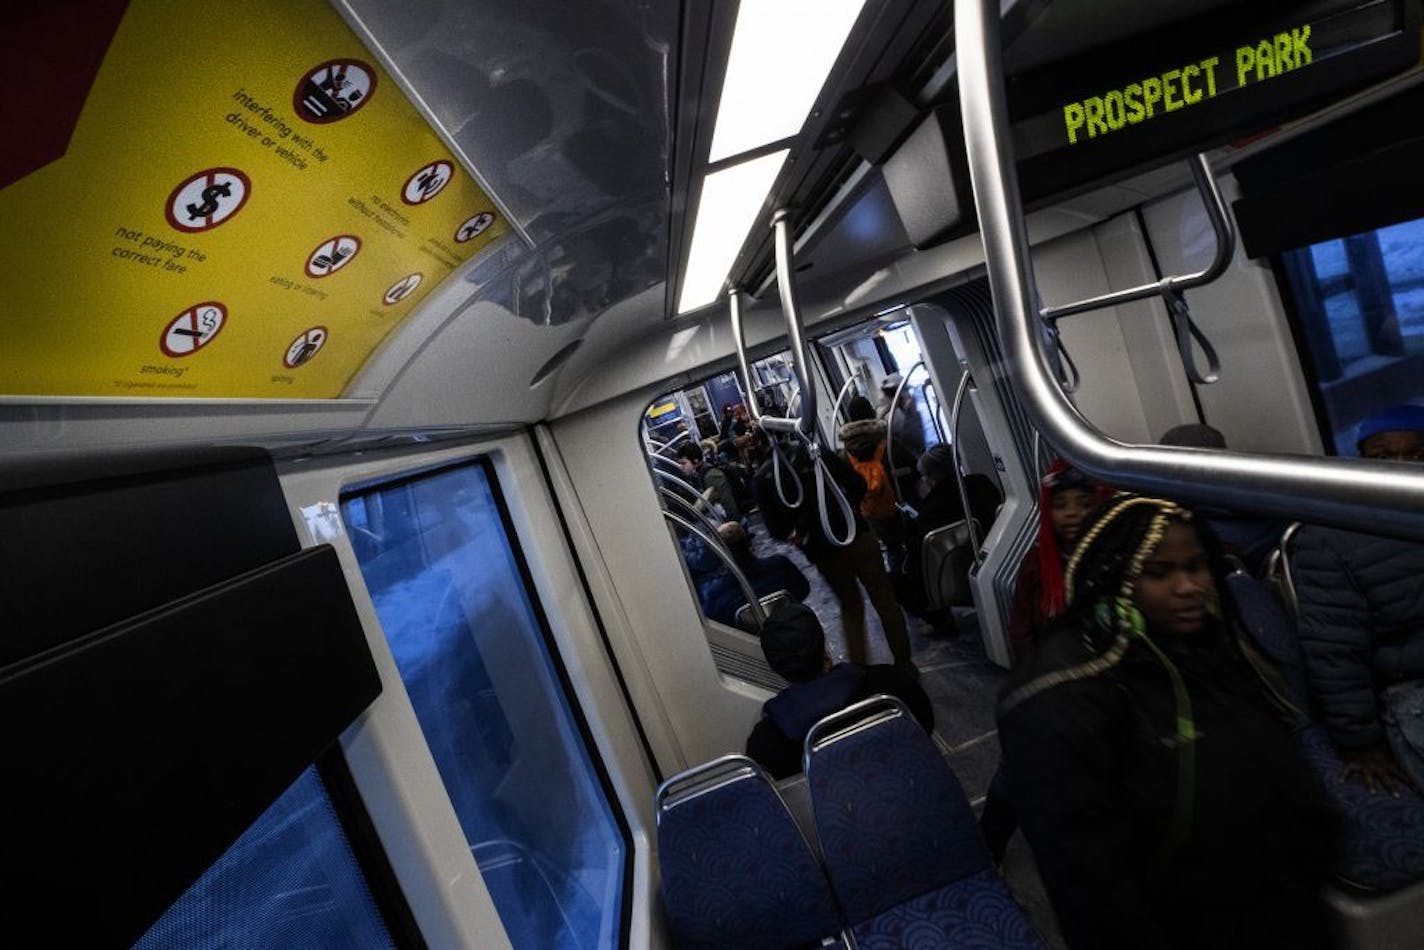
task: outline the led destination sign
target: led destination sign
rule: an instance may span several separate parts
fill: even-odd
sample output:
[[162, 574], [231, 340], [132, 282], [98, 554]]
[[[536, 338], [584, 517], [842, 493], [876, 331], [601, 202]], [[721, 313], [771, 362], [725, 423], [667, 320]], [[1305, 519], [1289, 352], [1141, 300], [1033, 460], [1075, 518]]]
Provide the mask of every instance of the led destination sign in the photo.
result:
[[1011, 78], [1010, 99], [1015, 149], [1026, 198], [1044, 197], [1101, 179], [1120, 169], [1144, 170], [1156, 161], [1215, 146], [1308, 112], [1354, 88], [1411, 66], [1419, 59], [1419, 5], [1408, 0], [1323, 0], [1289, 6], [1237, 3], [1196, 19]]
[[1251, 44], [1237, 47], [1234, 52], [1234, 85], [1227, 85], [1230, 69], [1225, 69], [1219, 83], [1220, 56], [1212, 56], [1129, 83], [1125, 87], [1063, 105], [1063, 117], [1069, 145], [1106, 134], [1216, 98], [1219, 88], [1243, 88], [1249, 83], [1267, 81], [1310, 65], [1314, 60], [1310, 44], [1312, 28], [1308, 23]]

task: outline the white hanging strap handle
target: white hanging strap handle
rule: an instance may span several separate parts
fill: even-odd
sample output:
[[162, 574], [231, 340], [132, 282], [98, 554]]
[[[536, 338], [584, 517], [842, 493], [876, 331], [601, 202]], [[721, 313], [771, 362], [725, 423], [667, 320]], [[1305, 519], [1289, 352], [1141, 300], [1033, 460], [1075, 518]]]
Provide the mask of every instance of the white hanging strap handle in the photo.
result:
[[[1181, 290], [1164, 282], [1162, 289], [1162, 294], [1170, 316], [1183, 366], [1190, 381], [1196, 384], [1210, 384], [1219, 381], [1221, 366], [1219, 356], [1209, 339], [1192, 318], [1189, 307]], [[1207, 363], [1205, 373], [1198, 365], [1193, 340], [1200, 346]]]
[[[798, 509], [805, 498], [805, 491], [800, 479], [789, 461], [785, 456], [779, 443], [773, 436], [767, 435], [772, 455], [773, 480], [778, 497], [782, 504], [790, 509]], [[796, 490], [794, 501], [789, 498], [783, 483], [783, 471], [789, 474], [791, 481]]]
[[[820, 458], [820, 448], [812, 439], [805, 439], [813, 468], [813, 479], [816, 484], [818, 511], [824, 535], [831, 544], [842, 548], [850, 546], [856, 538], [856, 530], [855, 512], [824, 461]], [[830, 512], [827, 505], [827, 487], [836, 500], [846, 525], [846, 533], [844, 538], [838, 538], [833, 531], [830, 522]]]

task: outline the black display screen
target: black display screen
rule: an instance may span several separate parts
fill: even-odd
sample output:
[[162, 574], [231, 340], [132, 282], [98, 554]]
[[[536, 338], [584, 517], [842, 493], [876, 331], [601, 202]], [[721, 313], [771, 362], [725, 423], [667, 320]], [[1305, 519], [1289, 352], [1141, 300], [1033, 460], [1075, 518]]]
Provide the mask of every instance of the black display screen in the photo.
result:
[[1417, 63], [1419, 55], [1418, 5], [1407, 0], [1332, 0], [1302, 4], [1257, 3], [1226, 7], [1213, 14], [1016, 77], [1009, 82], [1014, 144], [1026, 197], [1044, 196], [1187, 152], [1212, 147], [1304, 113], [1354, 87]]

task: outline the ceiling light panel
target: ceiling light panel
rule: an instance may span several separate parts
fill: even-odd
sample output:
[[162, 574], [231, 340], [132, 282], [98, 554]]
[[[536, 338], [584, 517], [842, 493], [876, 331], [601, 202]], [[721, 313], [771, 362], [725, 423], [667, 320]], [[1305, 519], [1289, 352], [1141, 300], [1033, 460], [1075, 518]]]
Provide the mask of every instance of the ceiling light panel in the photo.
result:
[[864, 0], [741, 0], [708, 161], [714, 162], [798, 134], [864, 4]]
[[677, 311], [682, 313], [714, 302], [721, 293], [728, 273], [750, 230], [788, 154], [787, 149], [724, 168], [705, 177], [698, 208], [689, 255]]

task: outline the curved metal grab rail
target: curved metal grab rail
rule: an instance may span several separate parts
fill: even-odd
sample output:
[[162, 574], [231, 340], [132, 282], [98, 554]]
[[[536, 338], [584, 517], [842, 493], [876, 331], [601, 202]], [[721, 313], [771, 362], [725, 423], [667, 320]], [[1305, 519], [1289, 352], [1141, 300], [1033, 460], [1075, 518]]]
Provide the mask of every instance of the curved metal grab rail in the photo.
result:
[[735, 563], [734, 558], [720, 545], [720, 539], [715, 541], [710, 538], [696, 525], [674, 512], [662, 509], [664, 518], [688, 531], [708, 546], [722, 561], [737, 582], [745, 596], [759, 632], [764, 626], [767, 616], [758, 596], [746, 576]]
[[943, 443], [947, 442], [943, 412], [943, 403], [939, 396], [932, 377], [922, 386], [922, 390], [938, 442]]
[[[898, 408], [901, 395], [911, 378], [917, 370], [924, 369], [928, 378], [928, 369], [923, 359], [913, 365], [903, 376], [895, 390], [886, 416], [887, 442], [886, 458], [892, 475], [895, 471], [893, 449], [895, 442], [893, 424], [895, 414]], [[896, 494], [898, 498], [898, 488]]]
[[[705, 513], [701, 511], [692, 503], [685, 498], [665, 486], [660, 486], [658, 490], [662, 497], [675, 501], [685, 513], [690, 514], [714, 536], [720, 540], [720, 536], [717, 532], [718, 525]], [[665, 505], [663, 510], [668, 510]]]
[[855, 382], [855, 378], [852, 374], [846, 380], [839, 391], [834, 403], [832, 413], [833, 427], [831, 447], [834, 452], [839, 446], [840, 414], [845, 396]]
[[[1058, 358], [1062, 363], [1058, 377], [1066, 392], [1074, 392], [1082, 380], [1062, 341], [1056, 323], [1061, 318], [1157, 295], [1162, 295], [1172, 323], [1178, 349], [1187, 375], [1194, 384], [1211, 384], [1220, 379], [1220, 361], [1213, 345], [1191, 316], [1183, 291], [1212, 282], [1225, 272], [1234, 256], [1237, 237], [1235, 227], [1205, 154], [1198, 153], [1187, 163], [1214, 232], [1216, 247], [1213, 259], [1206, 268], [1190, 274], [1166, 277], [1156, 282], [1100, 295], [1062, 306], [1042, 308], [1040, 314], [1057, 348]], [[1196, 360], [1193, 339], [1201, 346], [1208, 368], [1203, 372]]]
[[1041, 308], [1040, 313], [1043, 320], [1051, 322], [1068, 316], [1142, 299], [1170, 291], [1181, 292], [1213, 282], [1227, 270], [1234, 256], [1237, 236], [1229, 210], [1217, 184], [1206, 155], [1198, 152], [1188, 163], [1196, 188], [1201, 196], [1216, 239], [1214, 259], [1204, 269], [1190, 274], [1165, 277], [1158, 281], [1131, 288], [1110, 292], [1061, 306]]
[[1168, 495], [1188, 502], [1224, 506], [1295, 520], [1301, 519], [1395, 536], [1424, 539], [1424, 465], [1125, 444], [1107, 437], [1087, 423], [1054, 381], [1048, 358], [1040, 346], [1038, 297], [1029, 262], [1029, 245], [1012, 149], [1003, 74], [998, 0], [954, 0], [954, 31], [966, 145], [997, 323], [1014, 389], [1032, 421], [1069, 461], [1092, 476], [1138, 490]]
[[[796, 417], [772, 417], [762, 414], [755, 395], [743, 328], [739, 288], [732, 287], [728, 290], [733, 339], [746, 388], [750, 415], [764, 431], [790, 433], [802, 439], [810, 453], [821, 524], [826, 539], [835, 546], [847, 547], [854, 542], [856, 533], [854, 512], [844, 494], [820, 458], [820, 449], [815, 439], [817, 412], [816, 392], [808, 370], [806, 341], [795, 290], [791, 263], [792, 245], [788, 209], [778, 209], [772, 218], [778, 288], [790, 346], [792, 370], [801, 398], [801, 409]], [[780, 467], [789, 467], [772, 438], [773, 470], [778, 496], [790, 508], [798, 508], [805, 495], [799, 495], [795, 505], [788, 500], [783, 490]], [[828, 492], [834, 496], [842, 511], [846, 513], [846, 535], [839, 539], [831, 528], [826, 498]]]
[[959, 440], [959, 426], [964, 398], [968, 390], [975, 385], [967, 368], [962, 374], [952, 403], [950, 425], [953, 438], [951, 444], [952, 459], [957, 489], [960, 497], [963, 516], [966, 522], [975, 568], [982, 566], [981, 540], [978, 535], [974, 513], [971, 508], [965, 478], [963, 474]]

